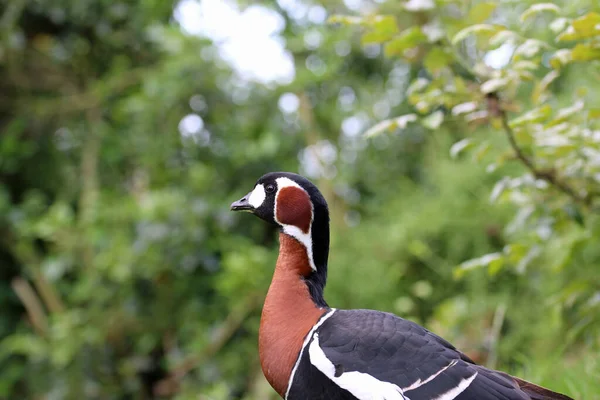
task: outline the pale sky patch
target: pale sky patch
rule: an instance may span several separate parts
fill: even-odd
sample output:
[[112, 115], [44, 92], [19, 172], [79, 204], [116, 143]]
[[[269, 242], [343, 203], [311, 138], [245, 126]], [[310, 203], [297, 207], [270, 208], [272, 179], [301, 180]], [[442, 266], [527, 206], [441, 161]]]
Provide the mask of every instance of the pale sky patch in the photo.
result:
[[258, 5], [253, 5], [241, 11], [234, 2], [227, 0], [182, 0], [177, 6], [174, 15], [185, 33], [209, 38], [214, 41], [219, 50], [221, 57], [225, 60], [245, 79], [264, 83], [273, 82], [285, 84], [293, 80], [295, 73], [292, 56], [285, 48], [284, 42], [279, 34], [285, 27], [285, 22], [282, 16], [271, 9]]

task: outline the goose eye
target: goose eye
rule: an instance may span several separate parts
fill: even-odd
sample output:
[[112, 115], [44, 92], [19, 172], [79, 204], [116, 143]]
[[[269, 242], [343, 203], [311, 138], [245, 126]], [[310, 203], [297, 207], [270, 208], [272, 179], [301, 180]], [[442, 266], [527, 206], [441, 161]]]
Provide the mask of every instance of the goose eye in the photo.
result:
[[275, 190], [275, 185], [271, 184], [267, 184], [269, 185], [266, 185], [265, 190], [267, 193], [273, 193]]

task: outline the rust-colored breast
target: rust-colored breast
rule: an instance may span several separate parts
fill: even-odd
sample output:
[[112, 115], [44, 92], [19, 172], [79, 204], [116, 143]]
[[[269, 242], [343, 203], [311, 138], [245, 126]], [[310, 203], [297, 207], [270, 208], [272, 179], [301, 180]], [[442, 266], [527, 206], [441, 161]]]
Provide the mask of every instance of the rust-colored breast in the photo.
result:
[[281, 232], [280, 237], [280, 252], [272, 282], [269, 289], [262, 312], [259, 335], [259, 352], [262, 370], [266, 378], [275, 390], [284, 398], [292, 369], [296, 361], [306, 335], [326, 310], [317, 307], [311, 298], [306, 285], [301, 278], [301, 272], [310, 267], [304, 246], [296, 240]]
[[309, 232], [310, 226], [312, 219], [312, 208], [309, 195], [302, 189], [294, 187], [285, 187], [279, 190], [277, 197], [277, 202], [276, 215], [277, 219], [280, 223], [297, 226], [299, 228], [305, 233]]

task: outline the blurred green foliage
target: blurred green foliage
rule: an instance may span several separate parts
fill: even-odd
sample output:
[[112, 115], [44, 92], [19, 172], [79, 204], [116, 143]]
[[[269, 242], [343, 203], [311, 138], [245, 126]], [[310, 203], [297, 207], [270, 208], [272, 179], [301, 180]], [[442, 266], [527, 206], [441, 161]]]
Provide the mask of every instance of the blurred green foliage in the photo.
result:
[[[257, 7], [277, 14], [284, 23], [281, 35], [295, 67], [295, 79], [288, 83], [262, 83], [241, 77], [223, 58], [219, 42], [183, 33], [175, 16], [178, 2], [78, 0], [45, 1], [11, 0], [0, 5], [0, 399], [143, 399], [147, 398], [256, 399], [276, 398], [259, 370], [256, 343], [261, 301], [268, 286], [277, 251], [276, 233], [257, 219], [228, 213], [228, 205], [251, 188], [256, 179], [269, 170], [304, 172], [317, 183], [330, 203], [333, 230], [327, 301], [338, 308], [372, 308], [391, 311], [421, 323], [451, 341], [479, 362], [583, 399], [600, 398], [600, 264], [598, 209], [600, 161], [600, 7], [584, 0], [564, 2], [440, 0], [315, 2], [299, 1], [240, 2], [239, 7]], [[307, 18], [311, 11], [329, 16], [327, 25]], [[181, 120], [194, 120], [193, 130]]]

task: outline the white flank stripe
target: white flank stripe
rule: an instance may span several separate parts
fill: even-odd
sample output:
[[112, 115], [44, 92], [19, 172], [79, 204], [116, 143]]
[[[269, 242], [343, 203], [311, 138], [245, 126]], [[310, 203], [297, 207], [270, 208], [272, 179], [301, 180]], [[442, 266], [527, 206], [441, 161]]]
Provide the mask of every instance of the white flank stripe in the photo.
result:
[[315, 331], [337, 310], [333, 308], [318, 321], [309, 332], [306, 336], [299, 354], [290, 376], [285, 396], [286, 400], [292, 385], [293, 379], [302, 357], [304, 349], [310, 340]]
[[348, 391], [359, 400], [410, 400], [403, 393], [402, 389], [396, 385], [389, 382], [381, 381], [374, 377], [368, 374], [355, 371], [342, 373], [339, 377], [335, 377], [335, 366], [327, 357], [320, 347], [319, 342], [318, 333], [314, 333], [314, 338], [309, 348], [310, 361], [314, 366], [336, 384], [342, 388]]
[[476, 377], [478, 373], [476, 371], [471, 377], [464, 379], [454, 388], [449, 390], [443, 394], [431, 400], [451, 400], [457, 397], [461, 393], [468, 388], [473, 381]]
[[413, 390], [429, 382], [435, 378], [440, 374], [449, 368], [457, 364], [458, 360], [453, 360], [451, 363], [439, 371], [423, 381], [422, 382], [420, 378], [408, 387], [404, 388], [401, 389], [406, 392], [407, 391]]

